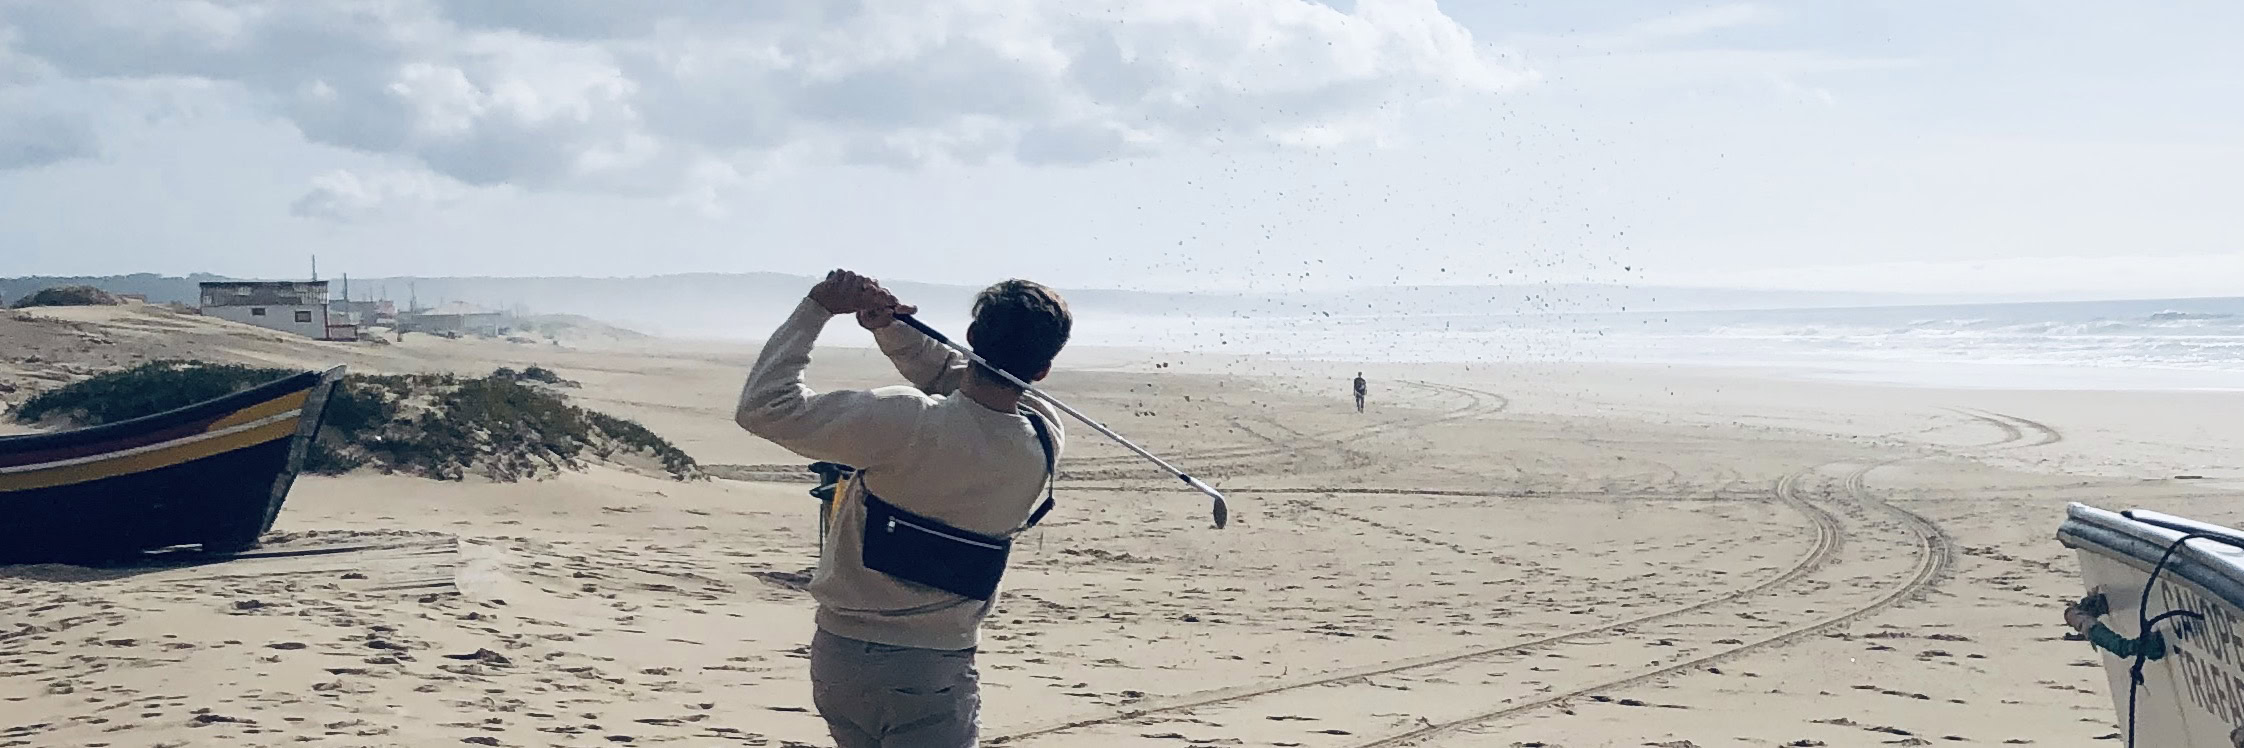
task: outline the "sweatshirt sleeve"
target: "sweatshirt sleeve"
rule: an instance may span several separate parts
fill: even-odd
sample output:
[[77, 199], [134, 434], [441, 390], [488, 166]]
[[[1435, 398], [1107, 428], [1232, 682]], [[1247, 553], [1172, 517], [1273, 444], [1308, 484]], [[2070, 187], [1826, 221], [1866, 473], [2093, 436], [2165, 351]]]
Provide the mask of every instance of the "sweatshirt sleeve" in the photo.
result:
[[892, 324], [874, 332], [878, 346], [905, 379], [929, 395], [947, 395], [959, 389], [969, 365], [963, 356], [907, 325]]
[[919, 416], [931, 402], [925, 396], [901, 388], [879, 391], [843, 390], [818, 394], [804, 384], [804, 373], [817, 338], [833, 315], [807, 297], [766, 343], [747, 378], [736, 409], [736, 422], [744, 429], [806, 458], [871, 468], [890, 461], [912, 440]]

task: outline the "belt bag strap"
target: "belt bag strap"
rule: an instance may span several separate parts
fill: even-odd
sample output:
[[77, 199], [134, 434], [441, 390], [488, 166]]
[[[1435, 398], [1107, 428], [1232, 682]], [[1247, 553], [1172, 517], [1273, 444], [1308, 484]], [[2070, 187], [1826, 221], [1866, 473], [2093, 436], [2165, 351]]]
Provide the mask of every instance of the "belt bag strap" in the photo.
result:
[[1024, 524], [1016, 530], [1015, 534], [1034, 527], [1056, 506], [1055, 494], [1056, 490], [1056, 462], [1057, 450], [1048, 425], [1040, 414], [1025, 406], [1021, 406], [1018, 411], [1029, 421], [1044, 452], [1046, 459], [1046, 478], [1047, 496], [1032, 513]]

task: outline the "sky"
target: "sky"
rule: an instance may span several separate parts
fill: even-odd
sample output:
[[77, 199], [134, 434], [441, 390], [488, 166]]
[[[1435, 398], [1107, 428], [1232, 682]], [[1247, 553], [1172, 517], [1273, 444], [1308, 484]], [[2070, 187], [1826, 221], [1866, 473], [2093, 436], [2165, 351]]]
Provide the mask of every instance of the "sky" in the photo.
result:
[[325, 275], [642, 275], [691, 272], [820, 272], [831, 267], [946, 284], [1025, 276], [1069, 287], [1278, 291], [1376, 285], [1546, 282], [2092, 297], [2236, 295], [2244, 278], [2244, 138], [2244, 3], [2114, 4], [2059, 1], [1679, 3], [1620, 0], [1533, 3], [1408, 0], [676, 0], [643, 4], [586, 0], [73, 0], [0, 0], [0, 275], [211, 272], [252, 278], [303, 275], [315, 253]]

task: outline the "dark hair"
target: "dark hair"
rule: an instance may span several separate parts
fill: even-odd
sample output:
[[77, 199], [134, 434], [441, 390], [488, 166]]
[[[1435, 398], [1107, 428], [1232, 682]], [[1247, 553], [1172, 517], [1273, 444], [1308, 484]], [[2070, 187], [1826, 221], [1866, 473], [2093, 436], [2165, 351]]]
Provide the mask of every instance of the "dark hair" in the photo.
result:
[[1046, 371], [1068, 340], [1072, 327], [1072, 316], [1065, 302], [1056, 291], [1037, 283], [1016, 279], [1002, 282], [985, 289], [976, 297], [973, 307], [974, 320], [969, 330], [970, 343], [977, 354], [992, 365], [1028, 382]]

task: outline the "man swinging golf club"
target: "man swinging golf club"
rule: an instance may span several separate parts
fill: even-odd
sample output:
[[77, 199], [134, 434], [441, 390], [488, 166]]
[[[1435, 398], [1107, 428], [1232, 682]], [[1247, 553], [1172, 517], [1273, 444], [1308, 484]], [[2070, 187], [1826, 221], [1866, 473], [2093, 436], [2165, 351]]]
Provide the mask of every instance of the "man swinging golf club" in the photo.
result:
[[[1064, 441], [1056, 412], [1002, 376], [985, 370], [896, 317], [915, 313], [872, 279], [838, 269], [819, 282], [767, 342], [747, 379], [735, 414], [739, 426], [807, 458], [845, 464], [858, 470], [836, 501], [810, 590], [818, 605], [810, 660], [814, 701], [839, 746], [973, 746], [978, 741], [978, 675], [974, 663], [979, 624], [992, 608], [1013, 535], [1031, 526], [1050, 508], [1050, 474]], [[1069, 337], [1073, 319], [1063, 299], [1045, 286], [1013, 279], [988, 288], [975, 299], [967, 346], [984, 361], [1023, 383], [1041, 380]], [[815, 341], [831, 317], [853, 313], [912, 387], [814, 393], [802, 381]]]

